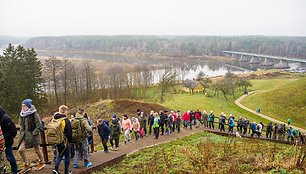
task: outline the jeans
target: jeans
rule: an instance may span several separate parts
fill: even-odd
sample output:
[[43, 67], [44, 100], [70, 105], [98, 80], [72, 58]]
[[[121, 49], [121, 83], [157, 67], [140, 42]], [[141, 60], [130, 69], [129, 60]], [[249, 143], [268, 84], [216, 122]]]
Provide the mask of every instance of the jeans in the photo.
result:
[[124, 136], [125, 134], [125, 140], [126, 142], [131, 140], [130, 131], [129, 129], [125, 130]]
[[11, 170], [13, 174], [17, 174], [17, 167], [16, 160], [14, 156], [12, 146], [8, 146], [10, 147], [6, 147], [5, 152], [7, 160], [10, 162]]
[[76, 143], [75, 145], [76, 155], [74, 163], [77, 164], [78, 164], [81, 158], [82, 154], [83, 154], [84, 163], [85, 163], [89, 162], [88, 153], [88, 142], [87, 138], [85, 139], [80, 143]]
[[55, 170], [58, 171], [59, 167], [60, 164], [63, 158], [63, 156], [65, 157], [64, 162], [65, 167], [64, 171], [65, 169], [65, 174], [68, 174], [69, 170], [70, 161], [71, 157], [70, 159], [71, 151], [71, 145], [69, 142], [66, 148], [63, 153], [59, 153], [66, 147], [64, 147], [64, 143], [60, 143], [62, 144], [57, 145], [58, 152], [59, 152], [57, 157], [56, 160], [55, 166]]
[[192, 125], [194, 124], [194, 120], [191, 120], [190, 123], [190, 129], [192, 129]]

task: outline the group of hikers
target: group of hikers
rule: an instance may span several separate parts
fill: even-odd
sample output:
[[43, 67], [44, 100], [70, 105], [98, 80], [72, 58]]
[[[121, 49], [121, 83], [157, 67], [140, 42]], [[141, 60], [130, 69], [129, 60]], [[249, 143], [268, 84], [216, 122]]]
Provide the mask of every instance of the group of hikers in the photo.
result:
[[[247, 117], [240, 117], [235, 123], [235, 118], [231, 113], [227, 119], [225, 114], [222, 112], [217, 122], [213, 110], [209, 114], [205, 111], [201, 112], [198, 108], [196, 111], [189, 110], [181, 114], [179, 110], [175, 111], [162, 111], [156, 112], [152, 110], [148, 115], [139, 109], [135, 113], [131, 118], [126, 114], [124, 114], [122, 120], [115, 114], [112, 115], [111, 120], [105, 119], [97, 119], [97, 125], [98, 133], [100, 137], [105, 153], [109, 153], [109, 150], [116, 151], [119, 150], [119, 144], [120, 134], [124, 134], [124, 144], [131, 142], [132, 138], [131, 134], [132, 132], [136, 141], [150, 134], [154, 133], [154, 138], [158, 139], [160, 135], [166, 135], [170, 136], [173, 132], [181, 132], [181, 125], [186, 129], [198, 128], [202, 126], [207, 129], [215, 129], [215, 124], [218, 124], [218, 128], [220, 132], [225, 132], [225, 126], [228, 125], [227, 132], [233, 133], [236, 126], [236, 134], [249, 134], [255, 136], [261, 137], [264, 127], [263, 123], [250, 122]], [[59, 174], [59, 166], [64, 157], [64, 174], [72, 174], [71, 170], [69, 170], [70, 160], [74, 158], [73, 168], [78, 168], [80, 160], [83, 159], [85, 168], [93, 165], [89, 158], [89, 143], [93, 143], [91, 138], [93, 134], [92, 122], [84, 109], [80, 108], [68, 118], [68, 107], [62, 104], [46, 126], [46, 140], [48, 144], [53, 144], [55, 165], [54, 166], [53, 174]], [[31, 170], [40, 171], [45, 165], [43, 155], [40, 149], [41, 139], [40, 133], [44, 129], [44, 125], [33, 104], [31, 99], [25, 99], [22, 103], [19, 119], [20, 133], [17, 147], [24, 164], [22, 169], [18, 174], [24, 174]], [[12, 147], [17, 133], [16, 125], [0, 105], [0, 121], [1, 125], [0, 134], [0, 157], [3, 159], [3, 150], [10, 164], [12, 173], [17, 174], [17, 166]], [[272, 139], [276, 139], [284, 141], [287, 133], [287, 141], [305, 143], [305, 138], [301, 132], [290, 127], [287, 129], [285, 124], [273, 124], [270, 122], [266, 128], [266, 138]], [[31, 166], [29, 161], [25, 153], [25, 149], [33, 148], [39, 159], [37, 165]], [[4, 160], [0, 160], [1, 172], [4, 167], [3, 162]], [[108, 140], [111, 144], [109, 149]]]

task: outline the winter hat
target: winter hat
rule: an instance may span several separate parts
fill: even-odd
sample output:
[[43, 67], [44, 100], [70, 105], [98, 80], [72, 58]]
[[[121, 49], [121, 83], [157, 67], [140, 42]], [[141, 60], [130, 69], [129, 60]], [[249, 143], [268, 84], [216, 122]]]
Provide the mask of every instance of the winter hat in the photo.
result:
[[28, 108], [31, 108], [32, 104], [32, 100], [30, 99], [26, 99], [22, 101], [22, 104], [26, 105]]
[[137, 109], [137, 112], [140, 112], [140, 109]]
[[117, 118], [116, 114], [114, 114], [113, 113], [112, 118]]

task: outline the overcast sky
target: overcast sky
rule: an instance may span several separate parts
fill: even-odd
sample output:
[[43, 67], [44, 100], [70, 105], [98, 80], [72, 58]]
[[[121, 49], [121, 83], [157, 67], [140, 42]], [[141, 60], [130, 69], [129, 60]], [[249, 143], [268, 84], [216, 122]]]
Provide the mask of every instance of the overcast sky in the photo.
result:
[[196, 0], [0, 0], [0, 35], [23, 36], [86, 35], [273, 35], [306, 36], [306, 0]]

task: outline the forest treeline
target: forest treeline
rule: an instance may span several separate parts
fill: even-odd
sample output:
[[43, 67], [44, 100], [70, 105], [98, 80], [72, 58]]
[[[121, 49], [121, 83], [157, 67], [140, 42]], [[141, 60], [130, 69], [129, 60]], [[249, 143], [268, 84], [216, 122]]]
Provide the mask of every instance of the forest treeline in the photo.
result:
[[136, 53], [157, 54], [171, 56], [177, 56], [177, 57], [189, 55], [197, 56], [208, 55], [212, 55], [216, 56], [223, 55], [222, 51], [226, 50], [246, 52], [279, 56], [306, 58], [306, 37], [292, 37], [270, 36], [61, 36], [59, 37], [37, 37], [28, 39], [25, 45], [27, 47], [33, 47], [37, 50], [61, 50], [66, 51], [72, 50], [97, 51], [121, 53]]
[[162, 102], [169, 99], [174, 94], [178, 92], [182, 86], [189, 89], [193, 94], [193, 90], [197, 87], [203, 88], [204, 91], [209, 88], [213, 91], [215, 97], [222, 94], [226, 100], [228, 95], [233, 95], [235, 98], [235, 92], [237, 88], [246, 90], [250, 83], [244, 79], [240, 78], [236, 75], [229, 73], [221, 80], [211, 81], [204, 72], [200, 72], [196, 79], [184, 81], [180, 73], [179, 68], [170, 65], [162, 67], [159, 74], [159, 81], [154, 84], [153, 77], [153, 67], [149, 65], [136, 65], [132, 67], [116, 64], [108, 66], [103, 71], [98, 68], [100, 65], [91, 60], [73, 61], [67, 58], [60, 58], [53, 56], [39, 60], [36, 52], [33, 48], [29, 49], [22, 46], [13, 46], [10, 43], [0, 56], [0, 105], [4, 107], [16, 119], [23, 99], [30, 98], [34, 101], [36, 107], [43, 113], [52, 112], [56, 110], [60, 104], [64, 104], [73, 107], [94, 102], [103, 99], [141, 99], [154, 98], [154, 100]]

